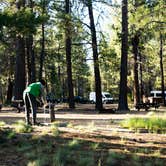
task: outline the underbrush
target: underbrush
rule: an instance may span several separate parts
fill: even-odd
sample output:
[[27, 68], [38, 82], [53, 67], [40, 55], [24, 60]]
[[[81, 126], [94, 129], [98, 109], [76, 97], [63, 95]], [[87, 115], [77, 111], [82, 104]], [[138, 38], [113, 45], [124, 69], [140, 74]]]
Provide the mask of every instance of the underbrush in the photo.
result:
[[32, 126], [28, 125], [26, 125], [26, 123], [24, 121], [20, 120], [18, 121], [17, 122], [13, 124], [14, 130], [18, 133], [29, 133], [33, 131], [33, 130]]
[[[155, 156], [148, 157], [137, 155], [138, 151], [136, 153], [126, 152], [125, 148], [121, 149], [121, 142], [116, 145], [116, 149], [114, 152], [115, 145], [112, 145], [113, 148], [111, 148], [111, 143], [105, 144], [102, 142], [98, 142], [96, 137], [95, 140], [82, 139], [78, 137], [73, 139], [72, 135], [67, 136], [67, 135], [63, 136], [63, 133], [59, 131], [58, 126], [66, 126], [67, 124], [58, 123], [54, 123], [50, 126], [49, 131], [41, 134], [34, 133], [35, 131], [32, 126], [26, 126], [22, 121], [20, 121], [13, 125], [13, 128], [0, 128], [0, 148], [2, 152], [8, 155], [8, 150], [14, 154], [12, 155], [19, 155], [22, 160], [25, 161], [21, 163], [26, 163], [26, 166], [79, 166], [112, 166], [117, 165], [121, 166], [124, 165], [128, 166], [133, 165], [142, 165], [143, 162], [145, 166], [146, 165], [156, 165], [160, 166], [164, 165], [164, 160], [160, 160], [160, 154]], [[151, 151], [143, 150], [138, 152], [144, 154], [147, 154], [151, 153]], [[120, 148], [122, 151], [115, 151]], [[20, 161], [17, 162], [18, 166]], [[29, 127], [32, 129], [30, 131]], [[0, 160], [0, 165], [2, 163]]]
[[56, 139], [46, 140], [48, 141], [44, 140], [41, 142], [37, 141], [29, 142], [29, 144], [22, 144], [21, 148], [17, 150], [25, 155], [26, 159], [27, 157], [28, 166], [47, 166], [45, 165], [54, 166], [109, 166], [113, 166], [117, 165], [121, 166], [125, 165], [128, 166], [133, 165], [138, 166], [142, 164], [143, 163], [146, 165], [151, 165], [155, 163], [155, 165], [161, 166], [165, 163], [157, 157], [148, 158], [142, 157], [136, 154], [120, 153], [108, 150], [102, 149], [102, 144], [100, 145], [96, 148], [95, 149], [91, 147], [91, 143], [83, 140], [75, 139], [69, 139], [60, 140], [61, 138], [56, 137]]
[[138, 131], [141, 129], [145, 129], [149, 131], [148, 132], [156, 133], [160, 133], [165, 134], [166, 132], [166, 118], [165, 114], [161, 119], [161, 117], [157, 117], [157, 115], [153, 113], [149, 113], [149, 116], [145, 118], [136, 118], [138, 117], [130, 118], [125, 120], [120, 123], [122, 127], [127, 128]]
[[0, 122], [0, 128], [4, 126], [5, 126], [5, 122], [1, 121]]

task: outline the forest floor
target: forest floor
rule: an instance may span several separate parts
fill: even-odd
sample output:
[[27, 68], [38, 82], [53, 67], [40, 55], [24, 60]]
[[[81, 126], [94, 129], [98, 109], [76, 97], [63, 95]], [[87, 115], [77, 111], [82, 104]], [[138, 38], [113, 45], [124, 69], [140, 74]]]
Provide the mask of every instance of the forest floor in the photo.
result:
[[[59, 133], [57, 137], [54, 137], [50, 129], [49, 114], [48, 112], [44, 113], [42, 109], [38, 110], [37, 119], [43, 125], [35, 126], [34, 125], [32, 133], [18, 133], [10, 139], [6, 134], [9, 129], [12, 128], [12, 124], [19, 120], [24, 120], [24, 112], [18, 113], [15, 109], [8, 107], [4, 107], [0, 112], [0, 121], [6, 122], [4, 127], [0, 129], [0, 166], [25, 166], [23, 165], [32, 166], [58, 166], [62, 165], [67, 166], [105, 166], [109, 165], [127, 166], [131, 165], [162, 166], [166, 163], [166, 134], [149, 133], [145, 131], [136, 132], [128, 129], [120, 127], [120, 122], [125, 119], [133, 117], [140, 117], [144, 118], [149, 116], [150, 111], [154, 111], [156, 116], [161, 117], [166, 114], [166, 108], [160, 108], [156, 110], [153, 109], [148, 112], [142, 111], [115, 112], [114, 114], [106, 113], [100, 114], [94, 111], [94, 105], [90, 104], [77, 104], [75, 110], [69, 110], [66, 105], [58, 104], [55, 108], [55, 122], [59, 123], [58, 129]], [[108, 109], [114, 107], [115, 109], [118, 105], [108, 104], [104, 107]], [[77, 147], [71, 148], [71, 141], [77, 141]], [[62, 152], [63, 148], [67, 149]], [[45, 150], [41, 148], [45, 146]], [[62, 151], [58, 151], [59, 147]], [[31, 152], [31, 155], [26, 153]]]

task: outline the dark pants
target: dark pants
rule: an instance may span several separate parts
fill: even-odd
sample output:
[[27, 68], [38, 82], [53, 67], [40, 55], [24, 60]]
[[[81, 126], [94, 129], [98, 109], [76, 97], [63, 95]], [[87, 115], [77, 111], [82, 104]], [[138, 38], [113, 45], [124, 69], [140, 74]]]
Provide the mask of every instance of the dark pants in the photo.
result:
[[37, 103], [36, 99], [33, 95], [29, 93], [25, 93], [23, 96], [24, 101], [25, 105], [25, 119], [27, 124], [30, 124], [30, 112], [32, 112], [32, 124], [35, 124], [36, 122], [36, 117]]

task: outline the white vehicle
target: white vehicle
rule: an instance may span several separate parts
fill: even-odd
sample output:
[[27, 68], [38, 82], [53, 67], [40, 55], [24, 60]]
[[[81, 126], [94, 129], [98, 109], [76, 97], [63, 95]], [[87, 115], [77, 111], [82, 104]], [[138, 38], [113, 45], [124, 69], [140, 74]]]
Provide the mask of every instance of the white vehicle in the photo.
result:
[[[156, 103], [161, 103], [162, 101], [162, 91], [154, 90], [150, 92], [150, 97], [148, 97], [149, 102], [151, 103], [158, 102]], [[165, 94], [165, 101], [166, 99], [166, 91], [164, 92]]]
[[[153, 97], [162, 97], [162, 91], [154, 90], [150, 92], [150, 96]], [[165, 94], [165, 98], [166, 96], [166, 91], [164, 92]]]
[[[113, 98], [112, 98], [110, 93], [108, 92], [102, 92], [102, 102], [105, 103], [113, 103]], [[94, 92], [90, 92], [89, 97], [90, 102], [92, 103], [96, 103], [96, 93]]]

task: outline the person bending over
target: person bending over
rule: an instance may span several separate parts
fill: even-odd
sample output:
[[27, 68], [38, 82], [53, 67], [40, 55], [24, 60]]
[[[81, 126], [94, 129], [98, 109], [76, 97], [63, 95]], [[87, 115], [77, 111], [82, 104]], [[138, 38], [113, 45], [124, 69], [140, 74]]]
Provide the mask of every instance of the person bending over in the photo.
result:
[[31, 84], [24, 90], [23, 94], [23, 98], [25, 106], [25, 117], [26, 123], [27, 125], [31, 124], [30, 121], [30, 111], [32, 114], [32, 125], [37, 125], [38, 123], [36, 121], [37, 104], [37, 102], [38, 98], [42, 103], [43, 105], [45, 102], [45, 97], [44, 88], [46, 84], [47, 83], [43, 80], [38, 81], [40, 82], [36, 82]]

